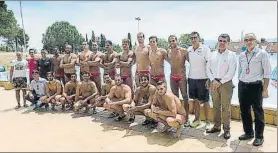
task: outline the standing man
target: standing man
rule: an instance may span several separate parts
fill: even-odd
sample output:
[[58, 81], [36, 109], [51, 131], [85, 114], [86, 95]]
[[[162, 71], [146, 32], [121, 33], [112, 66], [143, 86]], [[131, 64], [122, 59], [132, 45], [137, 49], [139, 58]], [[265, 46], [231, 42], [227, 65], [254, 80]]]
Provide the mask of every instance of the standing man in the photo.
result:
[[253, 126], [251, 114], [251, 105], [255, 115], [255, 139], [253, 143], [254, 146], [259, 146], [263, 144], [264, 140], [263, 136], [265, 123], [264, 120], [264, 112], [262, 104], [264, 98], [268, 97], [268, 90], [269, 80], [271, 73], [271, 68], [270, 61], [268, 57], [268, 53], [264, 50], [262, 50], [256, 46], [256, 37], [254, 33], [249, 33], [245, 35], [244, 39], [245, 45], [246, 43], [247, 50], [239, 55], [239, 78], [238, 91], [239, 101], [243, 126], [245, 134], [239, 137], [239, 140], [245, 140], [252, 139], [254, 136]]
[[39, 59], [34, 56], [34, 49], [29, 49], [29, 52], [30, 58], [27, 59], [28, 62], [29, 74], [30, 83], [33, 79], [32, 71], [33, 73], [33, 71], [38, 69], [37, 64], [38, 66], [38, 61]]
[[158, 38], [155, 36], [151, 36], [150, 38], [149, 36], [150, 49], [149, 56], [151, 68], [151, 76], [150, 83], [155, 86], [156, 86], [158, 81], [162, 80], [165, 81], [164, 66], [164, 59], [165, 61], [168, 57], [167, 56], [167, 52], [166, 50], [162, 48], [158, 48], [157, 45]]
[[50, 72], [51, 70], [51, 60], [48, 56], [47, 58], [47, 50], [43, 49], [41, 51], [41, 57], [38, 62], [38, 70], [39, 68], [40, 77], [45, 78], [43, 79], [47, 79], [47, 75], [46, 77], [47, 72]]
[[[200, 36], [198, 32], [192, 32], [190, 37], [193, 45], [188, 48], [188, 60], [190, 64], [189, 75], [188, 79], [189, 89], [189, 98], [194, 100], [193, 101], [194, 105], [195, 118], [193, 122], [190, 126], [194, 128], [200, 125], [200, 119], [199, 121], [200, 113], [200, 104], [204, 104], [206, 129], [210, 126], [210, 122], [208, 119], [208, 114], [210, 109], [209, 100], [208, 79], [206, 72], [206, 68], [207, 62], [209, 58], [210, 51], [209, 47], [206, 46], [202, 44], [200, 44]], [[185, 126], [189, 126], [188, 121], [185, 125]]]
[[207, 64], [207, 74], [211, 82], [211, 93], [213, 102], [214, 118], [214, 127], [206, 132], [209, 133], [221, 132], [221, 114], [222, 116], [223, 122], [224, 138], [229, 140], [230, 136], [230, 123], [231, 113], [230, 109], [231, 101], [233, 93], [233, 85], [232, 80], [235, 74], [237, 66], [237, 61], [235, 53], [227, 49], [228, 43], [230, 42], [230, 38], [228, 34], [221, 34], [218, 38], [218, 51], [213, 52], [210, 57]]
[[102, 57], [101, 58], [101, 67], [104, 69], [104, 73], [108, 73], [110, 77], [114, 80], [115, 78], [116, 71], [115, 64], [117, 60], [117, 54], [116, 52], [112, 50], [112, 41], [108, 40], [105, 43], [105, 51]]
[[144, 33], [140, 32], [137, 35], [137, 39], [139, 44], [136, 48], [134, 52], [135, 56], [136, 69], [136, 73], [135, 77], [136, 87], [139, 87], [140, 85], [139, 76], [143, 74], [149, 75], [150, 64], [149, 55], [149, 47], [144, 44], [144, 40], [145, 38]]
[[132, 70], [132, 65], [134, 57], [134, 53], [133, 52], [129, 50], [129, 39], [123, 39], [122, 42], [123, 52], [120, 53], [119, 52], [117, 60], [118, 59], [116, 66], [119, 66], [120, 68], [120, 72], [122, 80], [123, 78], [123, 83], [129, 86], [132, 90], [133, 92], [133, 87]]
[[10, 82], [14, 84], [13, 85], [15, 89], [16, 95], [16, 99], [18, 104], [15, 108], [15, 109], [19, 109], [21, 107], [20, 102], [20, 90], [22, 90], [23, 104], [24, 107], [28, 107], [28, 105], [26, 103], [26, 98], [25, 98], [27, 86], [27, 79], [26, 74], [28, 66], [28, 62], [24, 59], [23, 60], [23, 55], [21, 52], [17, 52], [16, 55], [16, 60], [12, 60], [11, 62], [10, 75]]
[[52, 67], [51, 65], [52, 70], [50, 71], [54, 72], [54, 78], [58, 80], [63, 82], [63, 84], [65, 84], [64, 75], [64, 69], [62, 68], [60, 68], [60, 63], [63, 57], [60, 55], [59, 54], [58, 50], [56, 47], [54, 51], [54, 55], [51, 59], [51, 61]]
[[70, 80], [71, 74], [74, 73], [75, 73], [75, 65], [77, 58], [77, 56], [73, 53], [71, 53], [72, 47], [71, 45], [66, 45], [65, 50], [65, 54], [60, 62], [60, 68], [63, 68], [64, 70], [64, 74], [65, 82], [71, 81]]
[[88, 61], [90, 76], [91, 80], [95, 82], [99, 95], [101, 92], [101, 76], [100, 76], [101, 74], [99, 66], [100, 64], [100, 59], [102, 55], [103, 54], [99, 51], [98, 50], [98, 46], [96, 42], [92, 42], [92, 52], [90, 56]]
[[88, 72], [90, 72], [88, 62], [89, 58], [90, 60], [91, 54], [92, 53], [89, 49], [89, 46], [87, 42], [86, 41], [82, 43], [83, 47], [83, 51], [79, 54], [77, 59], [77, 63], [80, 67], [80, 75], [82, 76], [84, 72], [90, 73]]
[[[180, 89], [183, 99], [183, 104], [186, 111], [186, 114], [188, 117], [189, 113], [189, 108], [187, 91], [186, 72], [185, 68], [185, 64], [187, 57], [188, 51], [184, 48], [179, 47], [177, 43], [177, 37], [173, 35], [168, 36], [168, 40], [170, 45], [170, 49], [168, 53], [168, 60], [171, 66], [170, 84], [172, 92], [179, 98], [179, 91]], [[186, 124], [188, 125], [189, 124], [189, 120], [186, 120], [185, 123]]]

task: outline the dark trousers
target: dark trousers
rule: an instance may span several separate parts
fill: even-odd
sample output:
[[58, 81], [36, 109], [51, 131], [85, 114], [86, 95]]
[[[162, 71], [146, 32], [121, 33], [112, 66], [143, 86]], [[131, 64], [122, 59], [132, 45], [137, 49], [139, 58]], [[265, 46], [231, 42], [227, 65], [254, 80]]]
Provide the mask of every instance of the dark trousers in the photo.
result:
[[265, 126], [264, 117], [264, 111], [262, 105], [263, 98], [262, 96], [263, 86], [262, 81], [259, 81], [251, 83], [245, 83], [241, 81], [239, 81], [238, 88], [238, 95], [241, 113], [242, 120], [244, 131], [247, 134], [254, 134], [253, 127], [253, 123], [251, 113], [251, 105], [254, 112], [255, 120], [255, 137], [258, 138], [263, 138], [264, 126]]
[[33, 104], [37, 104], [39, 99], [41, 98], [39, 97], [38, 97], [36, 93], [33, 91], [32, 93], [34, 97], [35, 98], [31, 99], [28, 93], [26, 96], [26, 100], [31, 102]]

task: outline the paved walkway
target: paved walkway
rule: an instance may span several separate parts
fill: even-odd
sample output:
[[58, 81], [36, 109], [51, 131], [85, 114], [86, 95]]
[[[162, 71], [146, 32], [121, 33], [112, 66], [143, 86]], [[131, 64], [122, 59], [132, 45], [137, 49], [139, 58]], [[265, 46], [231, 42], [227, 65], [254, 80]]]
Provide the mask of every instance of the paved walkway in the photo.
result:
[[[249, 152], [277, 152], [277, 127], [271, 126], [266, 126], [265, 131], [265, 144], [261, 147], [252, 147], [252, 141], [240, 141], [236, 138], [242, 133], [242, 126], [241, 122], [231, 121], [231, 133], [232, 137], [227, 142], [223, 137], [223, 133], [209, 135], [204, 132], [203, 125], [198, 129], [184, 128], [180, 139], [173, 139], [173, 133], [158, 133], [149, 127], [145, 127], [139, 124], [144, 121], [144, 117], [137, 116], [135, 123], [128, 125], [125, 121], [118, 123], [106, 118], [108, 112], [100, 111], [97, 115], [82, 117], [74, 116], [69, 112], [63, 113], [59, 112], [35, 112], [30, 108], [23, 108], [19, 110], [14, 110], [16, 104], [14, 91], [6, 91], [0, 87], [0, 119], [1, 123], [0, 138], [0, 152], [17, 151], [67, 151], [74, 151], [78, 152], [87, 151], [134, 151], [138, 151], [189, 152], [203, 151], [214, 152], [224, 151]], [[190, 116], [191, 121], [194, 118]]]

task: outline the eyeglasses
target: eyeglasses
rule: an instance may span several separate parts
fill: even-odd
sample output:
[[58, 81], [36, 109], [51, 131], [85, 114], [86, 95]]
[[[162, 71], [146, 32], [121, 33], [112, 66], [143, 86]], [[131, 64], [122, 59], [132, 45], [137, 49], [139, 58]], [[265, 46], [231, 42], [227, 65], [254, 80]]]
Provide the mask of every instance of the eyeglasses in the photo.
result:
[[191, 40], [199, 38], [197, 37], [190, 37]]

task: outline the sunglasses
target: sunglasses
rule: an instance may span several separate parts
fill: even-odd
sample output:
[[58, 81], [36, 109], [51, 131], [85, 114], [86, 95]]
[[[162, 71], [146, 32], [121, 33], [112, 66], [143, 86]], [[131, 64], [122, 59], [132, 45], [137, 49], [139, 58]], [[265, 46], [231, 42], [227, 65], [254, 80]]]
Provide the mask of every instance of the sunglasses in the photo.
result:
[[150, 43], [156, 43], [156, 41], [150, 41]]
[[76, 78], [76, 76], [71, 76], [71, 78]]
[[250, 39], [244, 39], [245, 42], [251, 41], [250, 42], [256, 39], [252, 38], [248, 38]]
[[219, 40], [217, 41], [223, 43], [221, 42], [226, 43], [228, 42], [225, 40]]
[[191, 40], [199, 38], [197, 37], [190, 37]]

